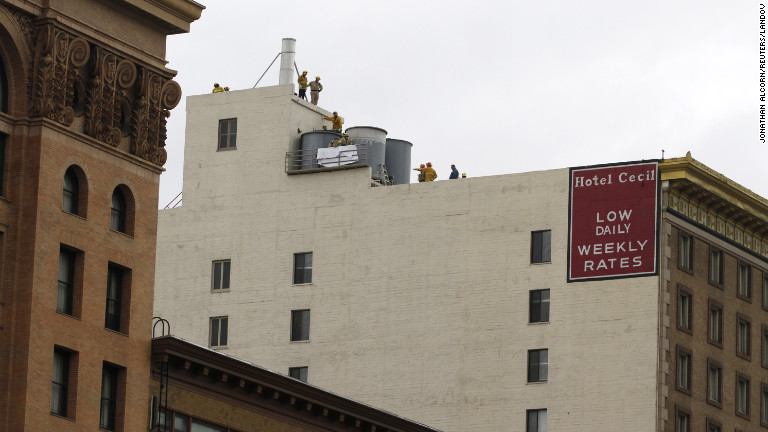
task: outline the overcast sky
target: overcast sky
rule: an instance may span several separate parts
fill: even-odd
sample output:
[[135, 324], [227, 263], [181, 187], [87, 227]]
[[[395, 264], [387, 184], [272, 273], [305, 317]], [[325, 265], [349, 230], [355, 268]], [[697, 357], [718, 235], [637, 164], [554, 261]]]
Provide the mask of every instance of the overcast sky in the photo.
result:
[[[759, 1], [653, 1], [635, 2], [611, 0], [499, 1], [330, 0], [323, 2], [284, 0], [198, 0], [207, 6], [189, 33], [168, 38], [168, 67], [179, 72], [177, 77], [185, 96], [209, 93], [215, 81], [234, 90], [251, 88], [280, 50], [282, 37], [296, 38], [296, 61], [300, 70], [308, 70], [310, 76], [320, 75], [324, 86], [319, 105], [346, 118], [344, 126], [375, 126], [388, 130], [388, 137], [413, 142], [412, 165], [432, 161], [441, 180], [447, 179], [452, 163], [471, 177], [656, 158], [684, 156], [688, 150], [698, 160], [764, 197], [768, 197], [768, 144], [759, 142]], [[169, 118], [166, 171], [161, 178], [161, 208], [182, 190], [185, 105], [183, 100]], [[279, 59], [258, 86], [278, 84]]]

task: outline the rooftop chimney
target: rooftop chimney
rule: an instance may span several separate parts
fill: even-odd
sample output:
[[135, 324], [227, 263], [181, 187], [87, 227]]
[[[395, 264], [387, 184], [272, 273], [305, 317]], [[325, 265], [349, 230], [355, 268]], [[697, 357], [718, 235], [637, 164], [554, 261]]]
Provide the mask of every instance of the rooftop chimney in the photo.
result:
[[280, 67], [279, 84], [282, 85], [291, 84], [295, 82], [296, 78], [294, 70], [295, 56], [295, 48], [296, 40], [292, 38], [283, 38], [282, 41], [281, 62]]

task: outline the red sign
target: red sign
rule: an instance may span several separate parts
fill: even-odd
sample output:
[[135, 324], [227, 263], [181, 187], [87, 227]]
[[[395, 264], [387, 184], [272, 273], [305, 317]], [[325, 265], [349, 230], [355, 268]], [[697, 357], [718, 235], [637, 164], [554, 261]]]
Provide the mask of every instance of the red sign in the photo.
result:
[[643, 162], [628, 164], [587, 168], [572, 168], [570, 173], [569, 242], [568, 282], [619, 277], [631, 277], [657, 274], [657, 247], [659, 175], [657, 162]]

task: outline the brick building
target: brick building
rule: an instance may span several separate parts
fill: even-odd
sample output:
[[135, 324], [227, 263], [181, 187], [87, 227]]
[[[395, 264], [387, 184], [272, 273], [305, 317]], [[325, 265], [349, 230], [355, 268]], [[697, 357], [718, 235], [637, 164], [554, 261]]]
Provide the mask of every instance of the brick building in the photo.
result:
[[[387, 187], [385, 171], [369, 157], [385, 139], [363, 138], [358, 162], [323, 166], [304, 139], [333, 133], [321, 130], [327, 111], [296, 98], [291, 85], [188, 97], [183, 206], [159, 214], [155, 312], [172, 323], [174, 335], [450, 432], [523, 430], [527, 432], [618, 431], [755, 431], [768, 425], [768, 294], [768, 202], [690, 157], [651, 162], [657, 167], [642, 177], [656, 194], [651, 204], [649, 271], [573, 281], [572, 193], [573, 187], [609, 183], [619, 177], [572, 183], [573, 170], [565, 169], [413, 184], [401, 181]], [[605, 240], [595, 254], [615, 253], [626, 245]], [[591, 228], [592, 235], [624, 236], [614, 227]], [[608, 259], [604, 261], [620, 268], [634, 262]], [[708, 334], [712, 311], [715, 317], [717, 334]], [[594, 259], [588, 270], [600, 270], [603, 260]], [[387, 134], [380, 128], [365, 128], [372, 134]], [[677, 242], [686, 243], [682, 256]], [[614, 196], [601, 197], [611, 205]]]
[[165, 119], [181, 97], [179, 85], [172, 80], [175, 72], [165, 67], [166, 36], [189, 31], [189, 24], [200, 16], [203, 7], [192, 0], [1, 0], [0, 9], [0, 205], [0, 431], [45, 430], [56, 431], [95, 430], [134, 431], [147, 429], [150, 366], [152, 301], [159, 178], [165, 162]]

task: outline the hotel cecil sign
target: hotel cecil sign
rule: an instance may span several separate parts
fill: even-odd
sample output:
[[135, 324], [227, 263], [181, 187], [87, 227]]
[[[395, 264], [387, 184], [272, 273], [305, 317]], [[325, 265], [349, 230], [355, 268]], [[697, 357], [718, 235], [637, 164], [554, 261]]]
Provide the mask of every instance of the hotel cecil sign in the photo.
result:
[[600, 279], [654, 275], [658, 273], [657, 245], [660, 183], [657, 161], [582, 168], [571, 168], [570, 173], [568, 268], [568, 282]]

